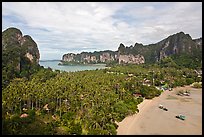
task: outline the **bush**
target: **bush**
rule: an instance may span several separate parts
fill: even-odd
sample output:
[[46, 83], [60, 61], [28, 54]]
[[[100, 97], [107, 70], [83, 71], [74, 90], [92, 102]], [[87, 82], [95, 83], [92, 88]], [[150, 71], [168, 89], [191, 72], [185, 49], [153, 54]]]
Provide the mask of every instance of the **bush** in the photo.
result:
[[161, 84], [161, 83], [159, 80], [155, 80], [154, 84], [156, 85], [154, 86], [160, 86]]
[[159, 96], [161, 93], [161, 91], [157, 89], [153, 86], [150, 86], [142, 85], [141, 89], [140, 89], [142, 96], [146, 98], [147, 99], [151, 99], [155, 97], [155, 96]]
[[76, 123], [72, 122], [71, 130], [70, 133], [72, 134], [81, 135], [82, 131], [82, 128], [80, 123]]
[[191, 78], [187, 78], [186, 80], [186, 84], [189, 85], [193, 83], [195, 81]]
[[138, 103], [139, 105], [142, 101], [143, 103], [143, 97], [139, 97], [140, 98], [137, 98]]
[[122, 101], [117, 102], [114, 106], [114, 110], [117, 114], [116, 119], [118, 121], [122, 121], [124, 119], [128, 112], [128, 108], [126, 104]]
[[36, 116], [35, 110], [28, 110], [28, 114], [31, 119], [34, 120], [35, 120], [35, 114]]
[[3, 119], [2, 124], [3, 128], [2, 126], [3, 135], [11, 135], [18, 134], [19, 131], [22, 127], [22, 120], [19, 116], [19, 115], [16, 114], [11, 117], [7, 119]]
[[183, 78], [179, 78], [181, 79], [176, 79], [173, 84], [173, 87], [182, 86], [187, 85], [187, 83], [185, 79]]
[[202, 88], [202, 83], [195, 82], [194, 84], [193, 82], [193, 87], [196, 88]]
[[116, 135], [117, 134], [115, 125], [113, 124], [107, 123], [106, 125], [106, 129], [110, 130], [108, 131], [111, 132], [112, 135]]

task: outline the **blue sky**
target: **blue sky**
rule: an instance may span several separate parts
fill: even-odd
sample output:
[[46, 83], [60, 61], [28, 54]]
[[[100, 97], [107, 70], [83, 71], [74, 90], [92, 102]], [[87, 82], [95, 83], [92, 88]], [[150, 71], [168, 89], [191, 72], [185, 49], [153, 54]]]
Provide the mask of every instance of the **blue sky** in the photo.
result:
[[2, 2], [2, 31], [10, 27], [15, 27], [20, 29], [24, 35], [30, 35], [37, 43], [40, 53], [40, 60], [61, 59], [63, 54], [68, 53], [79, 53], [83, 51], [91, 51], [89, 52], [104, 50], [117, 50], [120, 43], [122, 43], [127, 46], [133, 45], [137, 42], [138, 43], [148, 44], [155, 43], [175, 33], [182, 31], [185, 33], [190, 34], [192, 38], [198, 38], [202, 37], [202, 2], [143, 2], [95, 2], [55, 2]]

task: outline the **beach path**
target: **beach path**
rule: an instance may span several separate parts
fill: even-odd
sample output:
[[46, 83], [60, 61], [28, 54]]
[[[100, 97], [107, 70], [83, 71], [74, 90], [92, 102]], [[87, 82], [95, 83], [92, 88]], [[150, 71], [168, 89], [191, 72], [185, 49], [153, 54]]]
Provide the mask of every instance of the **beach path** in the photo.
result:
[[[145, 99], [142, 103], [138, 105], [139, 113], [131, 116], [126, 117], [124, 120], [118, 123], [119, 126], [117, 130], [117, 135], [201, 135], [202, 133], [202, 89], [196, 89], [189, 86], [184, 86], [186, 87], [181, 87], [175, 88], [171, 91], [164, 91], [161, 95], [150, 100]], [[176, 95], [177, 92], [182, 90], [185, 91], [187, 90], [191, 92], [190, 96], [182, 96]], [[186, 119], [184, 121], [177, 118], [174, 116], [181, 114], [186, 115]], [[169, 110], [165, 111], [159, 108], [160, 103]]]

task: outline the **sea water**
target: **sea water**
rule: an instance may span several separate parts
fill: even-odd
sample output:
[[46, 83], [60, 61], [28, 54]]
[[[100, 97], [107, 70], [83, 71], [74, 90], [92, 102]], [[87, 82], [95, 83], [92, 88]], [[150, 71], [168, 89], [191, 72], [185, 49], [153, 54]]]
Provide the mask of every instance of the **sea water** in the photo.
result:
[[94, 70], [99, 69], [103, 69], [107, 68], [105, 66], [105, 64], [98, 64], [82, 65], [57, 65], [61, 62], [59, 61], [53, 60], [49, 60], [47, 61], [39, 61], [40, 66], [44, 66], [42, 67], [47, 68], [49, 67], [53, 69], [54, 70], [58, 70], [70, 72], [80, 71], [87, 70]]

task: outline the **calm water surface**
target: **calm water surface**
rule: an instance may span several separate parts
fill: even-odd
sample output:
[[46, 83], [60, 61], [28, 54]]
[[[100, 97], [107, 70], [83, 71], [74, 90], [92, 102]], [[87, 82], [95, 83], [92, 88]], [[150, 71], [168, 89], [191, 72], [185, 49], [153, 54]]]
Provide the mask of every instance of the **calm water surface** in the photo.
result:
[[59, 61], [41, 61], [38, 63], [42, 66], [44, 66], [44, 68], [48, 68], [49, 67], [53, 69], [54, 70], [60, 70], [70, 72], [80, 71], [87, 70], [91, 70], [102, 69], [106, 68], [105, 65], [106, 64], [101, 64], [85, 65], [57, 65], [61, 62]]

